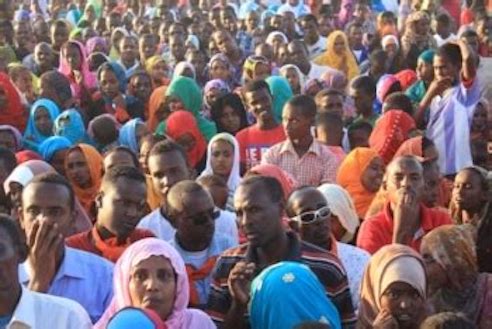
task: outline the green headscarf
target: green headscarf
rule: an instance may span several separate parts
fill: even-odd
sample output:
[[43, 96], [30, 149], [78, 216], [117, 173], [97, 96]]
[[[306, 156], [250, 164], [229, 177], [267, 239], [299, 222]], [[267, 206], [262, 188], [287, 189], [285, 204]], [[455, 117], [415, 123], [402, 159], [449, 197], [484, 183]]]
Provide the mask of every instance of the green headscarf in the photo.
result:
[[282, 121], [282, 114], [284, 105], [293, 97], [293, 93], [291, 87], [286, 78], [279, 76], [271, 76], [266, 79], [266, 81], [269, 86], [270, 91], [273, 97], [273, 106], [274, 116], [278, 123]]
[[12, 49], [10, 45], [3, 45], [5, 46], [0, 46], [0, 59], [4, 61], [5, 62], [5, 66], [8, 66], [10, 63], [17, 62], [17, 58], [15, 53], [13, 49]]
[[101, 0], [88, 0], [84, 10], [84, 12], [82, 16], [78, 21], [87, 20], [87, 18], [85, 14], [85, 12], [90, 5], [94, 10], [96, 18], [100, 18], [102, 16], [103, 4]]
[[[216, 124], [204, 118], [203, 118], [200, 112], [202, 105], [202, 93], [197, 83], [193, 79], [183, 76], [179, 76], [173, 79], [166, 91], [166, 96], [172, 96], [181, 100], [185, 109], [193, 114], [197, 121], [200, 130], [202, 134], [208, 142], [217, 132]], [[164, 135], [166, 128], [165, 121], [158, 126], [156, 130], [156, 134]]]

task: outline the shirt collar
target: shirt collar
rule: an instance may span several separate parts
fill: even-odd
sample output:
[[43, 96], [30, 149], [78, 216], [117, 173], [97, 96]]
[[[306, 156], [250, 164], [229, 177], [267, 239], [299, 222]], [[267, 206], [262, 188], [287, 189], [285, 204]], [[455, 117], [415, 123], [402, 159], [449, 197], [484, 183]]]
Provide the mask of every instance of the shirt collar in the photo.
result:
[[35, 322], [35, 317], [36, 313], [34, 307], [33, 293], [28, 290], [28, 289], [21, 285], [21, 296], [17, 305], [14, 311], [13, 316], [8, 327], [14, 324], [19, 325], [23, 328], [29, 329], [30, 328], [34, 328]]
[[[296, 155], [297, 157], [297, 154], [292, 143], [289, 139], [286, 139], [283, 143], [280, 149], [280, 154], [284, 153], [285, 152], [289, 152]], [[321, 145], [317, 142], [315, 138], [313, 138], [312, 142], [309, 148], [305, 154], [312, 153], [313, 153], [318, 156], [320, 156], [321, 152]]]

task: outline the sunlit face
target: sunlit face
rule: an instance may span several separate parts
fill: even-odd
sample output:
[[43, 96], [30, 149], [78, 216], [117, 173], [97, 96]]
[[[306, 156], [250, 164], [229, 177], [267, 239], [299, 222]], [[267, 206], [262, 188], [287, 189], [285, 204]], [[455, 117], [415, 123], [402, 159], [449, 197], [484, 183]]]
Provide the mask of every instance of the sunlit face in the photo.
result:
[[401, 282], [394, 282], [384, 291], [380, 299], [381, 308], [387, 310], [398, 322], [398, 328], [407, 329], [418, 327], [419, 323], [415, 323], [421, 318], [420, 312], [423, 312], [425, 302], [416, 289], [411, 286], [407, 283]]
[[334, 49], [333, 49], [336, 54], [340, 56], [344, 54], [344, 51], [346, 47], [345, 41], [343, 37], [341, 36], [337, 36], [334, 43]]
[[292, 90], [299, 91], [300, 91], [300, 80], [299, 75], [295, 69], [293, 68], [289, 68], [288, 70], [287, 68], [286, 74], [285, 76], [288, 81], [290, 86], [291, 86]]
[[211, 152], [210, 156], [211, 166], [214, 173], [215, 174], [228, 178], [231, 172], [233, 166], [234, 156], [234, 148], [232, 144], [224, 140], [216, 140], [211, 146]]
[[64, 49], [64, 52], [65, 58], [70, 67], [71, 71], [80, 71], [82, 63], [82, 56], [80, 51], [76, 45], [72, 44], [68, 44]]
[[228, 81], [230, 77], [230, 72], [228, 67], [227, 64], [219, 60], [216, 60], [211, 64], [210, 69], [210, 74], [212, 79], [220, 79], [224, 81]]
[[381, 157], [376, 157], [370, 162], [364, 171], [361, 176], [361, 182], [365, 189], [373, 193], [377, 192], [381, 185], [384, 173], [385, 166], [383, 161]]
[[103, 70], [100, 74], [99, 81], [100, 87], [103, 93], [106, 95], [111, 98], [115, 98], [119, 93], [119, 82], [114, 72], [106, 69], [107, 70]]

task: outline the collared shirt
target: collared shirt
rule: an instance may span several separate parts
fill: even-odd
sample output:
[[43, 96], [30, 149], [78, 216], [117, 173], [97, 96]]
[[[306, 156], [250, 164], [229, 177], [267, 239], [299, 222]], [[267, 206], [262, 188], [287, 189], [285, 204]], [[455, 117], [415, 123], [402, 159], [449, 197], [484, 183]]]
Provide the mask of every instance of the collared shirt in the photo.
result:
[[64, 298], [52, 296], [31, 291], [23, 286], [20, 299], [15, 309], [12, 317], [6, 329], [38, 329], [42, 328], [59, 329], [92, 329], [92, 324], [86, 311], [77, 303], [71, 300]]
[[[238, 245], [232, 239], [222, 234], [214, 234], [212, 241], [207, 249], [199, 252], [191, 252], [183, 249], [179, 244], [175, 237], [168, 242], [176, 249], [183, 259], [186, 265], [191, 265], [195, 268], [198, 269], [202, 267], [208, 259], [219, 256], [228, 249], [236, 247]], [[212, 274], [204, 279], [194, 281], [199, 297], [200, 303], [201, 305], [205, 306], [207, 302], [210, 290], [210, 286], [212, 279]]]
[[[393, 235], [393, 216], [389, 201], [381, 212], [372, 217], [368, 218], [363, 221], [358, 234], [357, 242], [357, 246], [373, 254], [384, 246], [392, 243]], [[415, 234], [412, 240], [408, 245], [419, 253], [421, 241], [424, 235], [435, 228], [443, 225], [452, 224], [451, 217], [447, 212], [434, 208], [428, 208], [421, 204], [420, 209], [420, 228]]]
[[[289, 248], [288, 255], [284, 260], [297, 261], [306, 265], [316, 274], [321, 283], [325, 288], [327, 296], [331, 299], [339, 311], [342, 324], [344, 328], [354, 328], [356, 320], [349, 290], [347, 276], [345, 271], [338, 258], [329, 252], [313, 245], [299, 240], [295, 234], [291, 232], [286, 235], [288, 235]], [[253, 262], [257, 265], [255, 276], [259, 274], [266, 266], [261, 267], [258, 261], [257, 251], [247, 243], [236, 248], [230, 249], [223, 253], [218, 260], [215, 269], [208, 302], [207, 311], [212, 318], [217, 324], [221, 324], [231, 305], [232, 298], [228, 289], [227, 280], [230, 272], [239, 261]], [[245, 313], [245, 318], [249, 323], [249, 316]]]
[[[113, 295], [112, 289], [113, 269], [113, 264], [106, 260], [93, 254], [68, 247], [65, 247], [65, 252], [63, 260], [47, 292], [48, 294], [67, 298], [76, 301], [85, 308], [93, 323], [99, 319], [109, 305]], [[21, 283], [26, 286], [29, 284], [31, 270], [27, 261], [19, 266], [19, 278]], [[46, 325], [41, 327], [49, 328]]]
[[318, 186], [324, 183], [336, 183], [336, 175], [340, 162], [336, 156], [325, 146], [320, 143], [314, 138], [311, 145], [305, 154], [300, 159], [289, 139], [283, 142], [277, 144], [270, 148], [264, 155], [262, 159], [262, 163], [273, 164], [278, 166], [295, 178], [300, 186], [309, 185], [314, 186]]

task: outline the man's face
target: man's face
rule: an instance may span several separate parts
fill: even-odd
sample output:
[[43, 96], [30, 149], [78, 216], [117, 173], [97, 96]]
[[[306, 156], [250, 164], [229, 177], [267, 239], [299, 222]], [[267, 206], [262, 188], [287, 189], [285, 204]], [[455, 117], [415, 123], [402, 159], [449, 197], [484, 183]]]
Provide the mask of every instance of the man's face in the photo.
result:
[[61, 100], [60, 99], [55, 88], [53, 86], [48, 79], [41, 78], [40, 83], [40, 97], [49, 99], [60, 105]]
[[388, 193], [390, 201], [394, 204], [405, 194], [412, 194], [417, 200], [421, 200], [424, 186], [423, 173], [422, 167], [416, 160], [404, 158], [400, 158], [395, 160], [388, 166], [384, 183], [383, 184], [384, 188]]
[[169, 28], [169, 36], [178, 36], [184, 38], [186, 37], [186, 33], [183, 26], [180, 24], [172, 24]]
[[273, 119], [272, 105], [272, 97], [267, 89], [261, 89], [259, 90], [245, 93], [244, 97], [247, 108], [255, 117], [259, 121], [265, 122]]
[[453, 81], [457, 78], [459, 70], [459, 68], [454, 67], [451, 62], [445, 57], [440, 56], [436, 54], [434, 57], [433, 68], [434, 66], [434, 73], [435, 79], [439, 80], [447, 78], [452, 80]]
[[238, 221], [249, 243], [255, 247], [261, 247], [267, 244], [279, 234], [283, 230], [281, 221], [281, 217], [283, 206], [280, 202], [272, 202], [272, 198], [268, 194], [260, 182], [249, 185], [240, 185], [235, 194], [234, 199], [234, 204], [236, 211]]
[[310, 134], [312, 124], [314, 120], [302, 114], [302, 108], [292, 106], [288, 104], [284, 108], [282, 116], [282, 122], [284, 130], [286, 135], [289, 139], [294, 145], [298, 144], [299, 140]]
[[132, 38], [124, 37], [120, 43], [120, 49], [121, 59], [125, 62], [129, 63], [133, 63], [136, 59], [137, 55], [137, 46], [136, 41]]
[[69, 235], [73, 227], [76, 214], [72, 206], [70, 198], [70, 193], [67, 187], [58, 184], [46, 183], [34, 183], [25, 187], [22, 193], [22, 204], [20, 213], [21, 225], [27, 236], [29, 236], [33, 226], [36, 221], [41, 222], [45, 221], [57, 225], [58, 232], [65, 237]]
[[9, 131], [3, 130], [4, 131], [0, 131], [0, 147], [3, 147], [15, 153], [16, 151], [16, 144], [17, 146], [16, 140], [13, 134]]
[[159, 192], [161, 200], [165, 200], [167, 193], [172, 186], [181, 181], [189, 179], [190, 175], [189, 169], [185, 160], [179, 151], [172, 151], [164, 153], [150, 156], [148, 160], [149, 171], [152, 179], [155, 190]]
[[145, 101], [150, 97], [152, 90], [152, 86], [150, 78], [146, 75], [141, 74], [134, 77], [130, 82], [132, 86], [135, 91], [135, 96], [140, 99]]
[[[287, 214], [290, 218], [311, 212], [319, 210], [327, 206], [327, 202], [323, 194], [314, 188], [310, 188], [294, 192], [290, 197], [287, 204]], [[298, 225], [302, 240], [316, 245], [325, 249], [329, 248], [330, 234], [330, 215], [327, 211], [328, 216], [324, 217], [319, 217], [312, 222], [292, 223]], [[304, 217], [313, 217], [307, 215]]]
[[364, 113], [372, 109], [372, 104], [373, 100], [372, 97], [365, 92], [363, 90], [354, 88], [350, 88], [350, 95], [354, 101], [354, 104], [356, 108], [356, 112], [359, 114]]
[[143, 210], [145, 207], [147, 194], [146, 183], [121, 177], [114, 183], [107, 183], [102, 187], [101, 191], [96, 199], [96, 204], [98, 209], [97, 222], [118, 237], [126, 237], [133, 231], [143, 215]]
[[324, 96], [322, 98], [318, 100], [317, 105], [318, 112], [323, 113], [321, 112], [334, 113], [336, 114], [343, 118], [343, 110], [344, 100], [342, 96], [342, 95], [341, 95], [332, 94]]
[[247, 15], [246, 21], [246, 25], [249, 31], [251, 31], [257, 28], [259, 22], [259, 18], [257, 13], [253, 11]]
[[228, 55], [232, 53], [235, 49], [236, 47], [234, 43], [234, 41], [230, 35], [231, 34], [222, 31], [215, 34], [214, 35], [214, 39], [215, 43], [218, 48], [218, 50], [224, 54]]
[[14, 36], [17, 43], [20, 47], [26, 46], [27, 42], [30, 40], [31, 36], [30, 26], [26, 23], [18, 23], [15, 27], [14, 32]]
[[170, 37], [169, 41], [169, 45], [172, 54], [177, 61], [181, 61], [184, 60], [185, 50], [186, 52], [184, 41], [182, 37], [178, 37], [176, 36], [174, 37]]
[[316, 23], [311, 20], [302, 19], [300, 22], [300, 25], [303, 32], [305, 38], [314, 39], [318, 36], [318, 31]]
[[287, 47], [288, 54], [288, 58], [287, 60], [289, 64], [293, 64], [299, 67], [308, 62], [308, 58], [306, 50], [300, 43], [290, 43]]
[[153, 38], [145, 38], [140, 41], [139, 47], [140, 55], [144, 60], [151, 57], [156, 53], [157, 49], [157, 44]]
[[52, 45], [55, 50], [59, 50], [62, 45], [69, 39], [69, 34], [68, 29], [66, 26], [62, 25], [57, 25], [53, 28], [52, 29], [52, 33], [51, 37], [52, 41]]
[[50, 42], [50, 34], [49, 27], [47, 23], [43, 21], [39, 21], [34, 25], [33, 30], [34, 36], [37, 43], [42, 42]]
[[236, 29], [236, 18], [234, 14], [231, 10], [225, 9], [223, 10], [222, 10], [220, 15], [221, 19], [222, 26], [226, 29], [231, 32], [234, 32]]
[[7, 300], [8, 298], [12, 298], [12, 293], [18, 289], [19, 289], [18, 267], [21, 261], [18, 248], [16, 248], [12, 239], [5, 229], [0, 228], [0, 298]]
[[348, 36], [350, 45], [351, 47], [360, 46], [362, 45], [363, 36], [363, 32], [361, 27], [357, 26], [355, 26], [351, 28]]

